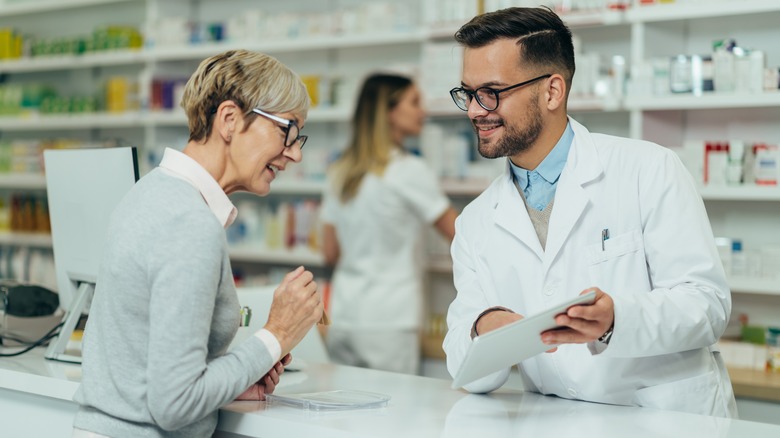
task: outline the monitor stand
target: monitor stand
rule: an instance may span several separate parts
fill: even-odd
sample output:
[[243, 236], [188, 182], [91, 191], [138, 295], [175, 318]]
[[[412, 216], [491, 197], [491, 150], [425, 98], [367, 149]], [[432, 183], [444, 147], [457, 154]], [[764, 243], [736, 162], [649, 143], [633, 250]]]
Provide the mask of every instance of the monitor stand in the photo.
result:
[[45, 358], [64, 362], [81, 363], [83, 358], [79, 355], [66, 354], [66, 348], [74, 330], [94, 292], [95, 286], [95, 282], [81, 282], [78, 287], [75, 299], [63, 320], [63, 325], [60, 330], [58, 335], [52, 340], [45, 354]]

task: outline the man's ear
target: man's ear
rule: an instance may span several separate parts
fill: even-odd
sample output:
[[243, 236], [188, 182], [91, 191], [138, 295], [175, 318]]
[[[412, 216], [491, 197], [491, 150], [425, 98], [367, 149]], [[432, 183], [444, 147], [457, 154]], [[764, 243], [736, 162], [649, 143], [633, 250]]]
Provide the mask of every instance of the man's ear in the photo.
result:
[[548, 85], [545, 91], [545, 97], [548, 110], [553, 111], [563, 107], [564, 109], [566, 103], [567, 85], [565, 79], [561, 75], [556, 73], [551, 76], [548, 81]]
[[219, 105], [213, 121], [214, 125], [214, 132], [218, 134], [225, 143], [230, 143], [239, 123], [239, 119], [238, 115], [240, 111], [239, 107], [231, 100], [226, 100]]

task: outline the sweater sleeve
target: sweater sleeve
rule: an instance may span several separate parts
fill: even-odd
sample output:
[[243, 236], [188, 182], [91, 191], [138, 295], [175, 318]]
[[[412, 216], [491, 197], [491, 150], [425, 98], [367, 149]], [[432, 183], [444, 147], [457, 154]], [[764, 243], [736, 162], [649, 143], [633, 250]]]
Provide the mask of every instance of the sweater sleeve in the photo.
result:
[[163, 228], [169, 230], [157, 242], [149, 258], [150, 317], [147, 378], [148, 390], [148, 408], [155, 422], [163, 429], [174, 430], [192, 423], [210, 414], [229, 402], [264, 375], [273, 366], [273, 359], [261, 340], [253, 336], [223, 355], [209, 360], [209, 338], [218, 290], [222, 274], [222, 261], [225, 254], [224, 231], [213, 218], [188, 212], [178, 216], [174, 226]]

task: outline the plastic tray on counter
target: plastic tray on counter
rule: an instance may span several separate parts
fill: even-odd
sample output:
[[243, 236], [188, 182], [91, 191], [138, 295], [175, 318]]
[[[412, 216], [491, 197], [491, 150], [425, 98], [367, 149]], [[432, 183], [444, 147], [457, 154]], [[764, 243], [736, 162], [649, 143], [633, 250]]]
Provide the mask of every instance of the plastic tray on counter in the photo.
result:
[[334, 390], [330, 391], [281, 395], [273, 394], [266, 394], [266, 403], [268, 406], [279, 405], [285, 405], [311, 411], [328, 411], [362, 409], [372, 409], [381, 408], [387, 406], [390, 396], [383, 394], [362, 391], [346, 390]]

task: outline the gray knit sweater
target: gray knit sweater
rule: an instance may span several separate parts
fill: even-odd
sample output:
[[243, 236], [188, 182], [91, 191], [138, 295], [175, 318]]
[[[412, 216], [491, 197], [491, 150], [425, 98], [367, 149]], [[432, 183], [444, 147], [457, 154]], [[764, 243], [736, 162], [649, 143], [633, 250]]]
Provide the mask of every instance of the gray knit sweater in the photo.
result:
[[239, 306], [233, 280], [224, 230], [197, 190], [187, 182], [155, 169], [137, 183], [114, 211], [107, 236], [103, 259], [83, 341], [82, 383], [73, 399], [81, 405], [73, 423], [75, 427], [113, 437], [208, 437], [215, 431], [218, 410], [263, 376], [272, 366], [272, 358], [261, 340], [253, 335], [231, 351], [225, 352], [239, 327]]

